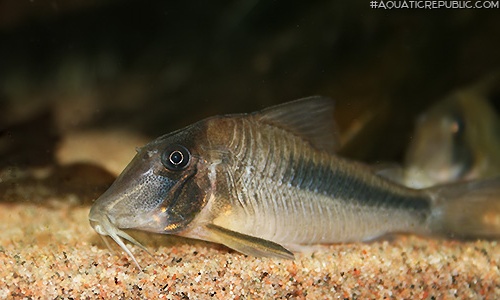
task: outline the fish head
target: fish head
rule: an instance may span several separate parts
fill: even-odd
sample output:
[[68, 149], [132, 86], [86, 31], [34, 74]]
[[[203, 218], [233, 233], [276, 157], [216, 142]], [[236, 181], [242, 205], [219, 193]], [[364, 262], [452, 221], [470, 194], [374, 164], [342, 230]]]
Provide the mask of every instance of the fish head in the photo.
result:
[[498, 86], [496, 77], [492, 77], [466, 88], [460, 89], [435, 104], [418, 119], [412, 140], [409, 146], [405, 162], [406, 168], [405, 180], [408, 185], [420, 188], [457, 181], [498, 176], [500, 168], [500, 160], [497, 155], [500, 150], [500, 120], [489, 99], [495, 92], [494, 87]]
[[206, 203], [206, 196], [210, 189], [205, 184], [207, 178], [198, 171], [204, 168], [206, 161], [201, 158], [201, 148], [203, 141], [199, 123], [186, 128], [161, 137], [155, 140], [138, 150], [136, 155], [107, 191], [98, 198], [90, 210], [89, 217], [91, 226], [101, 235], [109, 235], [121, 246], [120, 237], [130, 240], [129, 236], [119, 229], [135, 229], [160, 233], [176, 233], [185, 229]]
[[412, 181], [410, 185], [421, 188], [441, 183], [454, 181], [463, 178], [470, 170], [474, 162], [474, 150], [470, 140], [468, 132], [471, 121], [467, 117], [458, 101], [451, 100], [440, 103], [417, 120], [415, 132], [409, 147], [406, 159], [407, 172], [406, 178]]
[[438, 184], [496, 176], [500, 173], [500, 160], [498, 154], [500, 150], [500, 119], [490, 100], [499, 94], [500, 73], [493, 73], [473, 84], [456, 90], [436, 103], [418, 119], [412, 140], [409, 146], [405, 163], [407, 171], [405, 175], [407, 184], [417, 187], [425, 187]]

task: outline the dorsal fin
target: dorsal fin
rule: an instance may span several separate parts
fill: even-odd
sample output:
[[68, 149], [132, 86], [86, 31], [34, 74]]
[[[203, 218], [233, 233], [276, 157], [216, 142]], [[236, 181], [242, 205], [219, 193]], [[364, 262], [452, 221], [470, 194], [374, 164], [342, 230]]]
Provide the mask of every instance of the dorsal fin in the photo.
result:
[[270, 107], [258, 112], [254, 113], [258, 120], [284, 129], [294, 133], [310, 143], [316, 149], [333, 153], [337, 151], [339, 147], [339, 133], [333, 115], [334, 102], [330, 98], [318, 96], [313, 96]]

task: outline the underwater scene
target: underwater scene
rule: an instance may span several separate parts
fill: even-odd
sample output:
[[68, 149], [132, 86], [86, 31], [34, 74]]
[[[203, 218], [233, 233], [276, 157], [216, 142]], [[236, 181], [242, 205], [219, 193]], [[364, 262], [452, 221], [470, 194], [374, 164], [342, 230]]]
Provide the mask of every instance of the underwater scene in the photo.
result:
[[0, 299], [465, 299], [500, 299], [500, 17], [500, 1], [303, 1], [148, 1], [124, 0], [86, 1], [0, 1]]

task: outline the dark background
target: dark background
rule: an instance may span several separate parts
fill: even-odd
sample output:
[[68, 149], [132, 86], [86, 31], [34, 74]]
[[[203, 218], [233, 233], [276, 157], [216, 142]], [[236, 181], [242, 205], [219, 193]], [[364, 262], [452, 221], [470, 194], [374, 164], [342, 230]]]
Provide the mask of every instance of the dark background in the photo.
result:
[[[459, 88], [475, 82], [497, 70], [500, 63], [500, 9], [387, 10], [370, 8], [369, 1], [162, 1], [12, 1], [0, 1], [0, 167], [11, 165], [53, 164], [53, 153], [61, 137], [81, 130], [119, 128], [139, 133], [152, 138], [211, 115], [226, 113], [254, 111], [267, 106], [311, 95], [329, 96], [336, 101], [336, 118], [343, 133], [356, 126], [362, 129], [344, 150], [344, 155], [371, 162], [402, 159], [416, 117], [432, 103]], [[492, 94], [491, 101], [498, 107], [498, 96]]]

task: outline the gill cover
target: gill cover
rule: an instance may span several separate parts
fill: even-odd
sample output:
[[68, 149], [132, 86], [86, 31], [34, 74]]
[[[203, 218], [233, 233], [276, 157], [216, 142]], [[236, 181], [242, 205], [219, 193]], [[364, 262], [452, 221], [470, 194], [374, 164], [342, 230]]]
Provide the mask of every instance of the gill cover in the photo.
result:
[[89, 218], [92, 227], [101, 235], [109, 235], [137, 263], [135, 259], [120, 239], [120, 237], [139, 245], [134, 239], [119, 229], [136, 229], [160, 233], [176, 233], [186, 227], [203, 207], [205, 199], [205, 192], [196, 182], [198, 163], [196, 152], [189, 141], [191, 128], [195, 126], [161, 137], [141, 148], [127, 167], [106, 192], [96, 200], [90, 211]]

